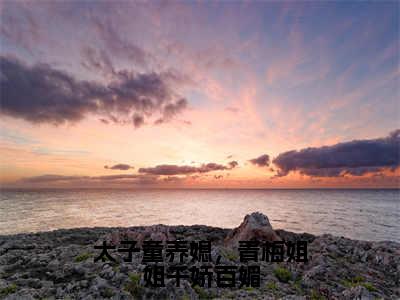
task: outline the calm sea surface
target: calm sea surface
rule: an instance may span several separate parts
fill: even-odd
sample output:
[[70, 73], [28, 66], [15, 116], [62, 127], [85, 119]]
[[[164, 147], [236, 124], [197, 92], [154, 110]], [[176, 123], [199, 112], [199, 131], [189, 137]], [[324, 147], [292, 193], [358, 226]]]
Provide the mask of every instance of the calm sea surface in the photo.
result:
[[394, 190], [138, 190], [82, 190], [56, 191], [0, 191], [0, 234], [6, 234], [54, 230], [59, 228], [125, 226], [160, 224], [181, 224], [185, 225], [200, 224], [229, 228], [237, 227], [247, 213], [259, 211], [267, 215], [274, 229], [280, 228], [296, 232], [307, 232], [316, 234], [329, 233], [356, 239], [400, 241], [400, 190]]

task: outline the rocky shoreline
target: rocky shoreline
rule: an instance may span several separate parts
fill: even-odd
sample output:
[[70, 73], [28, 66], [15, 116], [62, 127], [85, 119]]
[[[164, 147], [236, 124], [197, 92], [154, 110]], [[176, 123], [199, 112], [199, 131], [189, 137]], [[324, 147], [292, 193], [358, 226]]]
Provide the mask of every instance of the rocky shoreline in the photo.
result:
[[[236, 229], [223, 229], [201, 225], [185, 226], [168, 226], [160, 225], [124, 228], [90, 228], [66, 229], [40, 233], [9, 235], [0, 235], [0, 299], [100, 299], [104, 298], [117, 299], [256, 299], [400, 299], [400, 243], [388, 241], [382, 242], [361, 241], [328, 235], [315, 236], [307, 233], [300, 234], [279, 230], [273, 230], [266, 216], [259, 213], [254, 213], [246, 216], [242, 224]], [[123, 262], [126, 253], [113, 253], [116, 261], [94, 262], [94, 257], [99, 255], [99, 250], [94, 250], [94, 245], [100, 245], [104, 240], [113, 245], [117, 245], [124, 239], [135, 240], [140, 243], [144, 240], [185, 240], [189, 241], [210, 240], [212, 245], [212, 257], [220, 257], [220, 264], [241, 265], [236, 245], [238, 240], [251, 240], [270, 241], [279, 240], [295, 242], [300, 240], [308, 242], [308, 263], [290, 262], [259, 262], [261, 277], [260, 287], [225, 288], [192, 286], [189, 281], [182, 280], [179, 288], [175, 286], [175, 279], [165, 278], [165, 287], [155, 288], [145, 287], [143, 279], [142, 253], [134, 253], [132, 262]], [[164, 264], [168, 267], [168, 259]]]

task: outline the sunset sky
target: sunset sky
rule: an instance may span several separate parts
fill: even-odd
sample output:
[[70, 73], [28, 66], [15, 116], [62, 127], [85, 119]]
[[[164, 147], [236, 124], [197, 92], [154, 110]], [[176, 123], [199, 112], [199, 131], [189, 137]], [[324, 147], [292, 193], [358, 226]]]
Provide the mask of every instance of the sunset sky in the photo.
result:
[[0, 181], [2, 187], [107, 187], [140, 188], [155, 187], [270, 188], [349, 187], [400, 187], [399, 18], [399, 1], [365, 2], [232, 2], [122, 2], [117, 3], [92, 1], [26, 2], [0, 1], [0, 80], [1, 104]]

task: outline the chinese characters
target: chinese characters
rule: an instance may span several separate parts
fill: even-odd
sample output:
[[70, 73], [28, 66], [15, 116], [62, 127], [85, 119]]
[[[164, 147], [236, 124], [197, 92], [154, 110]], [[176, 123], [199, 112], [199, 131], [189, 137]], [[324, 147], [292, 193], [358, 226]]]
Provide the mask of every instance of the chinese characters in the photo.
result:
[[[165, 278], [173, 278], [178, 288], [183, 280], [190, 281], [193, 286], [197, 285], [201, 287], [212, 287], [214, 280], [217, 287], [259, 287], [261, 281], [260, 262], [300, 262], [304, 263], [308, 262], [306, 241], [288, 242], [278, 241], [270, 242], [248, 241], [240, 241], [238, 246], [240, 266], [221, 263], [221, 255], [216, 253], [216, 257], [212, 257], [211, 241], [188, 241], [180, 240], [168, 241], [164, 244], [160, 241], [147, 240], [142, 242], [141, 249], [137, 245], [137, 241], [121, 241], [119, 247], [108, 245], [105, 241], [100, 245], [94, 246], [94, 248], [101, 251], [94, 261], [116, 261], [110, 252], [113, 250], [124, 254], [123, 262], [132, 262], [134, 253], [141, 253], [141, 263], [145, 265], [143, 276], [145, 287], [165, 287]], [[164, 261], [172, 265], [168, 266], [164, 266]]]

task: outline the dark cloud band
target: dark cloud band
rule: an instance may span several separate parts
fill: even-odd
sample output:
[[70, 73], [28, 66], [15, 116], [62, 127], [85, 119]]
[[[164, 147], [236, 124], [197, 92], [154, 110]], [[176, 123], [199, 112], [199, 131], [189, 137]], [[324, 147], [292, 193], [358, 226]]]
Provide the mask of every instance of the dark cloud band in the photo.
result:
[[349, 142], [340, 143], [335, 145], [316, 148], [308, 148], [297, 151], [289, 151], [278, 155], [272, 162], [278, 167], [278, 176], [284, 176], [293, 171], [298, 171], [302, 174], [318, 177], [332, 177], [341, 176], [347, 174], [358, 176], [371, 172], [375, 172], [379, 171], [383, 168], [389, 168], [394, 169], [400, 166], [400, 130], [395, 130], [388, 137], [368, 140], [357, 140]]
[[133, 169], [134, 167], [127, 164], [115, 164], [117, 165], [109, 166], [104, 166], [105, 169], [118, 170], [126, 170]]
[[138, 173], [142, 173], [156, 175], [184, 175], [198, 173], [205, 173], [215, 171], [220, 171], [234, 169], [237, 165], [237, 161], [233, 161], [227, 164], [229, 165], [227, 166], [219, 164], [213, 163], [204, 164], [198, 167], [185, 165], [181, 166], [177, 165], [159, 165], [155, 167], [145, 168], [140, 168]]
[[270, 160], [270, 159], [269, 155], [265, 154], [253, 159], [251, 159], [248, 161], [255, 165], [259, 167], [265, 167], [269, 166]]
[[158, 119], [164, 122], [170, 120], [187, 107], [187, 99], [177, 96], [176, 87], [182, 83], [177, 76], [171, 72], [157, 73], [136, 73], [129, 71], [119, 71], [108, 84], [78, 80], [68, 73], [53, 68], [46, 64], [40, 64], [29, 66], [14, 58], [1, 56], [0, 61], [0, 69], [1, 113], [17, 118], [21, 118], [34, 123], [49, 123], [56, 124], [79, 121], [90, 114], [96, 114], [102, 117], [103, 122], [130, 123], [137, 127], [145, 123], [145, 119], [158, 114]]

